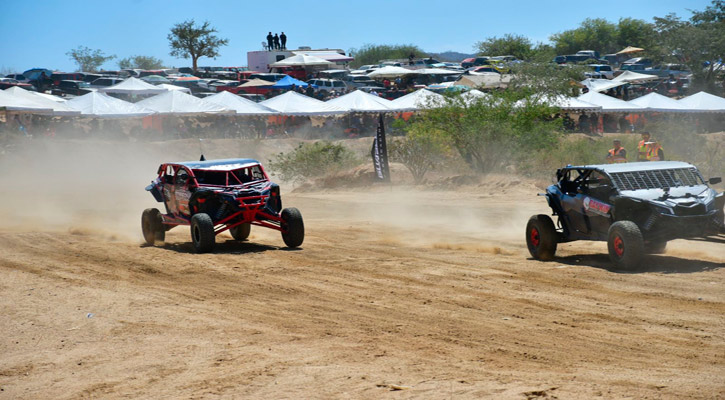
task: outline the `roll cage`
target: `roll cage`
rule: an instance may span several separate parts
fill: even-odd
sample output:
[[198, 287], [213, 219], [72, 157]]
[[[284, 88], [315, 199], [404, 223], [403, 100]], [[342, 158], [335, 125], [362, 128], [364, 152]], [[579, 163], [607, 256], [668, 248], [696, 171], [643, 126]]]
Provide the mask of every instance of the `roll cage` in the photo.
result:
[[260, 164], [248, 164], [231, 169], [227, 169], [212, 167], [193, 168], [183, 164], [177, 163], [167, 163], [160, 166], [158, 172], [158, 177], [161, 183], [179, 185], [191, 187], [226, 187], [244, 185], [252, 183], [256, 183], [269, 180], [269, 178]]

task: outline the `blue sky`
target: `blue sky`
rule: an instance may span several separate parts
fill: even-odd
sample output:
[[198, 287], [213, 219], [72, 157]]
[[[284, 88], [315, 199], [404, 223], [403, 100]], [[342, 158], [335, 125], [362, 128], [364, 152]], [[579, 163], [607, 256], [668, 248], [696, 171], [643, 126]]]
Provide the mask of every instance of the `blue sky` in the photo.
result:
[[471, 53], [476, 42], [489, 37], [513, 33], [525, 35], [535, 42], [546, 42], [551, 34], [577, 27], [585, 18], [604, 18], [613, 22], [625, 16], [651, 21], [653, 17], [674, 13], [688, 19], [692, 10], [703, 10], [712, 0], [633, 0], [580, 1], [566, 0], [471, 1], [465, 0], [443, 1], [422, 0], [312, 1], [213, 1], [193, 0], [156, 1], [128, 0], [117, 2], [104, 2], [85, 0], [38, 0], [31, 2], [15, 2], [0, 13], [0, 36], [3, 40], [0, 62], [0, 73], [21, 72], [34, 66], [73, 72], [77, 67], [65, 54], [72, 49], [82, 45], [119, 57], [103, 65], [104, 69], [117, 69], [117, 59], [136, 55], [153, 56], [161, 59], [169, 66], [190, 66], [191, 61], [170, 56], [167, 35], [174, 24], [192, 18], [199, 22], [207, 20], [218, 30], [218, 35], [230, 40], [216, 60], [201, 58], [199, 65], [246, 66], [246, 51], [259, 50], [267, 32], [285, 32], [288, 37], [288, 47], [339, 48], [346, 50], [368, 44], [414, 44], [426, 51], [439, 52], [450, 50]]

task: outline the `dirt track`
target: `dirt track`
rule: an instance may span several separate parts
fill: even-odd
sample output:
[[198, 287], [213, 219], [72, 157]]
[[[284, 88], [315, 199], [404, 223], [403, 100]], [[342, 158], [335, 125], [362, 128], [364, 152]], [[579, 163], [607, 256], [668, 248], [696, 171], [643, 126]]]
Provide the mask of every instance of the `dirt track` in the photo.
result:
[[[492, 182], [458, 191], [414, 191], [404, 188], [282, 194], [286, 206], [297, 206], [304, 215], [307, 233], [302, 250], [286, 250], [278, 233], [254, 227], [249, 242], [235, 244], [228, 235], [219, 236], [214, 254], [193, 255], [186, 228], [170, 230], [164, 247], [143, 246], [138, 226], [141, 210], [155, 203], [141, 188], [155, 169], [140, 173], [159, 160], [139, 161], [140, 183], [121, 177], [121, 193], [135, 186], [136, 192], [109, 206], [103, 192], [56, 202], [53, 213], [36, 215], [36, 196], [27, 196], [25, 184], [12, 191], [0, 221], [0, 336], [0, 398], [340, 398], [482, 398], [505, 399], [548, 398], [725, 398], [725, 245], [676, 240], [665, 255], [649, 257], [636, 274], [611, 270], [603, 243], [577, 243], [561, 245], [556, 262], [543, 263], [530, 260], [522, 238], [527, 216], [547, 210], [532, 185]], [[91, 195], [97, 208], [77, 203]], [[73, 177], [69, 182], [81, 183], [93, 177]], [[76, 209], [58, 215], [72, 203]], [[1, 180], [11, 180], [6, 168]]]

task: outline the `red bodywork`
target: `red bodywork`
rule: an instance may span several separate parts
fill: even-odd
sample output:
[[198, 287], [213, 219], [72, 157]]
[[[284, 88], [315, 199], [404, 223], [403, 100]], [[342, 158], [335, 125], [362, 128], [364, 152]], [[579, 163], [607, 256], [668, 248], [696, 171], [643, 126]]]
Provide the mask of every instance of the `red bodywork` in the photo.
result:
[[[245, 223], [265, 227], [287, 233], [282, 227], [279, 213], [281, 206], [279, 187], [270, 181], [262, 166], [254, 160], [247, 159], [225, 160], [227, 164], [216, 162], [165, 163], [160, 166], [156, 180], [147, 188], [157, 199], [166, 205], [167, 213], [161, 216], [167, 230], [179, 225], [190, 225], [191, 216], [201, 210], [210, 214], [213, 220], [215, 235]], [[207, 202], [220, 203], [220, 199], [227, 203], [222, 210], [207, 207]], [[218, 215], [217, 220], [211, 214]], [[230, 207], [232, 211], [224, 211]], [[275, 212], [273, 205], [277, 208]]]

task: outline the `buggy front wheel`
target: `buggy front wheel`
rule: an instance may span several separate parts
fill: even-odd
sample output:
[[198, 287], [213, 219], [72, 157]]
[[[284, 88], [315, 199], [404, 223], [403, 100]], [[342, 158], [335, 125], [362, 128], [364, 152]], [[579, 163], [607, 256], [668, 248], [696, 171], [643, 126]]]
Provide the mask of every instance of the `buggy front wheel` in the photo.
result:
[[548, 215], [539, 214], [531, 217], [527, 223], [526, 232], [526, 241], [528, 249], [533, 258], [539, 260], [553, 260], [557, 247], [558, 242], [557, 233], [552, 219]]
[[158, 209], [154, 208], [144, 209], [142, 216], [142, 232], [145, 240], [148, 245], [153, 245], [157, 242], [163, 242], [165, 238], [165, 229], [163, 225], [161, 213]]
[[205, 213], [199, 213], [193, 215], [191, 219], [191, 237], [195, 250], [199, 253], [204, 253], [211, 252], [215, 245], [215, 238], [214, 223], [209, 215]]
[[611, 261], [618, 267], [625, 270], [634, 270], [639, 264], [645, 249], [643, 237], [640, 229], [633, 221], [618, 221], [610, 226], [608, 234], [608, 250]]

